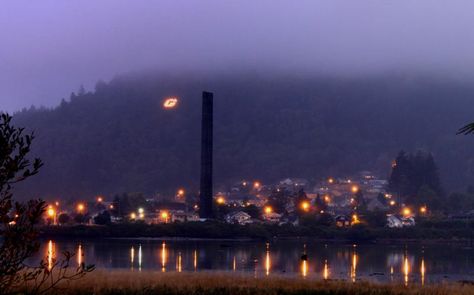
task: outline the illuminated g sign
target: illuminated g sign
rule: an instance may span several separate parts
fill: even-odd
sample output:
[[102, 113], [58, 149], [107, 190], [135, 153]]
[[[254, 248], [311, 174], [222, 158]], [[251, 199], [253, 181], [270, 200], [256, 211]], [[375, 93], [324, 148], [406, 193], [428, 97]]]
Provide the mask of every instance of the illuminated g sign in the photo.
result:
[[176, 97], [168, 97], [170, 98], [166, 98], [163, 103], [163, 108], [166, 109], [172, 109], [176, 107], [178, 103], [178, 98]]

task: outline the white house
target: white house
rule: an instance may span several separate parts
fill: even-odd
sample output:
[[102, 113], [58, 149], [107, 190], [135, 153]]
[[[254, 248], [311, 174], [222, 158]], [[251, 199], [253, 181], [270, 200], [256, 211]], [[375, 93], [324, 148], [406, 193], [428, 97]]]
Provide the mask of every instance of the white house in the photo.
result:
[[267, 222], [274, 223], [279, 223], [282, 215], [274, 212], [269, 212], [271, 213], [266, 213], [263, 215], [263, 219]]
[[403, 227], [403, 223], [402, 223], [401, 219], [394, 215], [390, 214], [391, 215], [387, 215], [387, 226], [390, 228], [401, 228]]
[[229, 223], [244, 225], [245, 224], [252, 223], [251, 216], [245, 212], [241, 211], [237, 211], [228, 214], [224, 217], [226, 222]]

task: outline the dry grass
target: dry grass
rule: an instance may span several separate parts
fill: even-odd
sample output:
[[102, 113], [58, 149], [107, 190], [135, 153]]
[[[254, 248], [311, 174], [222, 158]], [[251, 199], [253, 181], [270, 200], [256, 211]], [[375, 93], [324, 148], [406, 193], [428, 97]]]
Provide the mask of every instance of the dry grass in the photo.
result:
[[429, 294], [439, 295], [450, 294], [474, 294], [474, 285], [449, 284], [433, 285], [422, 287], [405, 287], [401, 285], [379, 284], [364, 282], [353, 283], [338, 281], [320, 281], [297, 278], [282, 277], [254, 278], [248, 275], [238, 274], [208, 273], [165, 273], [149, 271], [141, 272], [119, 271], [108, 271], [98, 270], [81, 280], [68, 283], [58, 294], [181, 294], [296, 294], [365, 294]]

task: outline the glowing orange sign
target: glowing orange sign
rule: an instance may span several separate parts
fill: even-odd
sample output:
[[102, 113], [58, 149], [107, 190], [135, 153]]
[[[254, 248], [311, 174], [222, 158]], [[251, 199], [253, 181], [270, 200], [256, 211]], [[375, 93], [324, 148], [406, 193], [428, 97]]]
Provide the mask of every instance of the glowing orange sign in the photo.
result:
[[178, 99], [175, 97], [170, 97], [166, 99], [165, 100], [163, 103], [163, 107], [166, 109], [171, 109], [176, 107], [178, 103]]

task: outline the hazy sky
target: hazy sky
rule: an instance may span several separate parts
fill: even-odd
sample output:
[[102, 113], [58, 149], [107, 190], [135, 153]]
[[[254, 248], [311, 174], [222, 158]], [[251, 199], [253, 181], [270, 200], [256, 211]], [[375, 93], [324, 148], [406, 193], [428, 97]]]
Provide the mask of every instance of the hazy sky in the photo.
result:
[[78, 0], [36, 1], [1, 1], [0, 15], [0, 109], [12, 111], [32, 105], [56, 105], [62, 97], [67, 97], [82, 84], [88, 89], [92, 89], [98, 79], [108, 80], [116, 74], [144, 69], [157, 69], [177, 72], [198, 70], [205, 73], [222, 70], [231, 71], [239, 67], [246, 67], [259, 71], [286, 71], [290, 73], [320, 73], [357, 75], [404, 70], [442, 73], [458, 77], [474, 77], [474, 1], [418, 0], [383, 1], [377, 0], [339, 1], [335, 0], [283, 1], [267, 0], [229, 1], [219, 0], [157, 1], [121, 0], [82, 1]]

